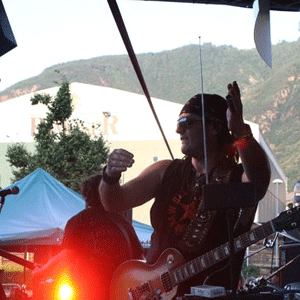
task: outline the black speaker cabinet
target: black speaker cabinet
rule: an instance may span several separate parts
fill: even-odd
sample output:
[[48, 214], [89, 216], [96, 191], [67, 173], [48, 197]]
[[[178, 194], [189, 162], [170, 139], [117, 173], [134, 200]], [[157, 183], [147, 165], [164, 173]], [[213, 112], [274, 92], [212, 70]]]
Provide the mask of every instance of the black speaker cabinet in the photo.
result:
[[13, 33], [7, 16], [3, 5], [2, 0], [0, 0], [0, 56], [1, 56], [8, 52], [17, 46], [15, 38]]
[[290, 283], [300, 282], [300, 257], [296, 259], [295, 258], [299, 255], [300, 255], [300, 243], [289, 243], [280, 246], [280, 266], [284, 266], [289, 262], [295, 259], [293, 262], [284, 268], [281, 272], [280, 276], [281, 286], [284, 286]]

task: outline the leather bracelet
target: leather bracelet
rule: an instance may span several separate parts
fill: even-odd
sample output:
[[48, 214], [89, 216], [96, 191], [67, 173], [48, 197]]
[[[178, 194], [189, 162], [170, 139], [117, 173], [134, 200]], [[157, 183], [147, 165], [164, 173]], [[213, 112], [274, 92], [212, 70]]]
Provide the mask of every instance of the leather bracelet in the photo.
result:
[[114, 185], [119, 183], [121, 177], [121, 173], [118, 177], [112, 177], [107, 175], [105, 171], [107, 167], [107, 164], [103, 169], [102, 174], [102, 178], [105, 183], [109, 185]]

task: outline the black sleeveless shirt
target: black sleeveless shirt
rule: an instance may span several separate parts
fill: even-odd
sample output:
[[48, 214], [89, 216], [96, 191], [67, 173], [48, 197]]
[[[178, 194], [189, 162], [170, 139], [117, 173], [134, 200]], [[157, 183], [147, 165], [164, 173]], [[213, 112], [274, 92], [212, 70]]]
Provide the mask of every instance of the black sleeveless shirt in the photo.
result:
[[[205, 182], [204, 175], [197, 174], [192, 165], [190, 157], [181, 160], [177, 159], [172, 162], [166, 171], [160, 187], [159, 192], [151, 209], [151, 221], [154, 231], [151, 240], [151, 246], [147, 254], [147, 261], [152, 264], [156, 261], [161, 253], [168, 248], [174, 248], [180, 251], [186, 260], [189, 261], [227, 242], [228, 242], [228, 225], [225, 211], [219, 211], [213, 212], [214, 216], [209, 222], [208, 231], [194, 251], [181, 246], [183, 238], [196, 214], [202, 199], [202, 191], [201, 187]], [[217, 272], [206, 284], [220, 285], [229, 288], [230, 284], [230, 276], [228, 268], [224, 268], [229, 263], [225, 260], [221, 265], [217, 265], [204, 274], [197, 275], [189, 282], [187, 282], [183, 288], [182, 294], [190, 292], [188, 287], [196, 285], [201, 285], [208, 274], [215, 272], [215, 270], [224, 269], [223, 272]], [[218, 183], [229, 182], [241, 182], [241, 178], [243, 171], [242, 165], [226, 161], [219, 167], [211, 171], [209, 175], [210, 182]], [[235, 210], [233, 221], [235, 224], [239, 215], [239, 210]], [[246, 228], [242, 228], [244, 232], [250, 229], [254, 216], [253, 217]], [[237, 268], [237, 272], [240, 272], [242, 260], [240, 261]], [[196, 192], [195, 187], [196, 181], [200, 186]], [[239, 256], [243, 258], [243, 253]], [[226, 176], [230, 178], [225, 179]]]

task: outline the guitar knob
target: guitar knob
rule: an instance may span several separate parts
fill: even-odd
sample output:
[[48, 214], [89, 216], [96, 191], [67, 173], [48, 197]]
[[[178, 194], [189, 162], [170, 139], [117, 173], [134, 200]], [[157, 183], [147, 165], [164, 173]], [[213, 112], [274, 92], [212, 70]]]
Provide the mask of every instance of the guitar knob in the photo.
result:
[[167, 257], [167, 263], [170, 264], [174, 262], [174, 256], [171, 254], [170, 253]]

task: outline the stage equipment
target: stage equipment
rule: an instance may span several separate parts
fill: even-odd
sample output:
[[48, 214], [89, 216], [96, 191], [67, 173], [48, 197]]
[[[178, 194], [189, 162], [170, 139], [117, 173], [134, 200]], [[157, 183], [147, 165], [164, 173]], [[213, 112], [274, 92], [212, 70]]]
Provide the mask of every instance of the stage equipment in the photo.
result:
[[18, 194], [19, 192], [19, 188], [16, 186], [14, 186], [8, 189], [5, 189], [0, 191], [0, 197], [4, 197], [8, 195], [14, 194]]
[[296, 185], [294, 187], [294, 202], [298, 203], [299, 201], [300, 203], [300, 180], [298, 180]]
[[17, 186], [14, 186], [8, 189], [2, 190], [0, 192], [0, 213], [1, 213], [3, 206], [5, 202], [5, 197], [8, 195], [14, 195], [18, 194], [20, 190], [19, 189]]
[[254, 186], [252, 183], [231, 183], [227, 184], [207, 184], [203, 186], [203, 201], [205, 210], [211, 210], [215, 211], [217, 210], [226, 211], [229, 240], [229, 256], [230, 266], [231, 286], [234, 295], [236, 291], [234, 284], [238, 281], [234, 274], [234, 269], [236, 257], [233, 233], [234, 231], [234, 224], [231, 222], [233, 214], [233, 209], [240, 209], [245, 208], [256, 207], [256, 200]]
[[281, 232], [280, 234], [284, 236], [284, 244], [291, 244], [300, 243], [300, 232], [299, 228], [297, 228], [290, 230]]
[[8, 52], [17, 46], [17, 44], [13, 33], [7, 16], [3, 5], [2, 0], [0, 0], [0, 56], [1, 56]]
[[231, 183], [227, 184], [212, 184], [204, 185], [203, 188], [204, 210], [224, 210], [238, 208], [255, 207], [256, 203], [254, 187], [252, 183]]
[[299, 300], [300, 298], [300, 282], [293, 282], [295, 283], [291, 283], [285, 286], [284, 289], [290, 292], [289, 297], [285, 297], [285, 300]]
[[[264, 293], [266, 294], [258, 294], [242, 295], [230, 296], [216, 297], [212, 299], [216, 300], [283, 300], [285, 299], [284, 294]], [[175, 299], [178, 300], [207, 300], [208, 298], [201, 297], [193, 295], [186, 295], [183, 297]]]
[[290, 283], [296, 282], [300, 282], [300, 259], [298, 259], [300, 256], [300, 244], [294, 243], [296, 244], [291, 244], [281, 245], [280, 250], [280, 266], [284, 266], [294, 259], [293, 263], [289, 264], [286, 268], [284, 268], [281, 274], [282, 280], [282, 285], [284, 286]]

